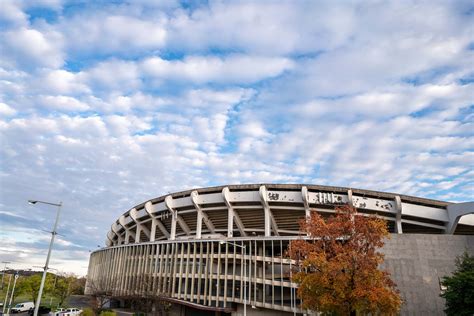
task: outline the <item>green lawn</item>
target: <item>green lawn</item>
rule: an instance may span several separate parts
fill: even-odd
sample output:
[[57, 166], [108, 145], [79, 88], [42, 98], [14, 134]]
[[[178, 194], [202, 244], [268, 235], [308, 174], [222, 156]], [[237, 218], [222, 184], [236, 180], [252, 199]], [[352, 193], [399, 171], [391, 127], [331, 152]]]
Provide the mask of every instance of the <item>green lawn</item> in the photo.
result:
[[[56, 298], [46, 294], [47, 295], [43, 295], [41, 302], [41, 306], [45, 306], [50, 307], [51, 305], [54, 310], [57, 307], [59, 300]], [[30, 301], [33, 301], [31, 297], [25, 294], [23, 294], [16, 296], [13, 303], [12, 301], [12, 305], [14, 305], [18, 303]], [[4, 302], [6, 293], [6, 290], [2, 291], [0, 289], [0, 302]], [[11, 297], [8, 297], [7, 301], [9, 301]], [[66, 301], [64, 305], [67, 303]], [[62, 307], [66, 307], [68, 306], [64, 306]]]

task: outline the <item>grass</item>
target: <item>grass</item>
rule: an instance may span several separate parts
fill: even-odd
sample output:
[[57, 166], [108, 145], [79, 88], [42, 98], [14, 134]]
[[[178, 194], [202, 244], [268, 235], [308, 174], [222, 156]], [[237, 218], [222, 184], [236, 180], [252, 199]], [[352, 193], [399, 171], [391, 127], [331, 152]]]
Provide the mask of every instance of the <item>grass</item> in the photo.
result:
[[[50, 307], [53, 309], [57, 308], [59, 301], [56, 297], [46, 294], [42, 296], [41, 305], [41, 306], [45, 306]], [[16, 296], [13, 302], [12, 301], [12, 306], [13, 306], [18, 303], [25, 302], [33, 301], [31, 297], [32, 296], [30, 296], [26, 294], [21, 294], [17, 296]], [[6, 293], [6, 289], [2, 290], [0, 290], [0, 302], [4, 302]], [[7, 303], [11, 299], [8, 295]], [[63, 305], [67, 304], [66, 300]], [[64, 307], [68, 307], [66, 306], [61, 306]]]

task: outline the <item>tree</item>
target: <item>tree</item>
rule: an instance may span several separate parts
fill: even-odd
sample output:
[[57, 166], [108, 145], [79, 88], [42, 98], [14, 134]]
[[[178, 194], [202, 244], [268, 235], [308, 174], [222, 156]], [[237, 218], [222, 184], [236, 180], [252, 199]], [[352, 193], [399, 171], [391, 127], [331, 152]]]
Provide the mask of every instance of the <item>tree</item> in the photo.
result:
[[[36, 300], [38, 295], [42, 276], [41, 274], [33, 274], [33, 275], [26, 277], [21, 280], [20, 286], [23, 292], [27, 294], [31, 300], [36, 304]], [[48, 273], [45, 282], [43, 292], [44, 293], [50, 292], [52, 288], [54, 277], [52, 274]]]
[[53, 292], [54, 296], [58, 299], [58, 306], [62, 306], [65, 300], [71, 295], [72, 289], [72, 285], [76, 278], [74, 276], [70, 275], [65, 275], [57, 277], [56, 275], [57, 279], [54, 285]]
[[91, 306], [95, 314], [99, 315], [102, 309], [110, 302], [111, 292], [109, 288], [107, 282], [107, 278], [100, 277], [96, 279], [91, 279], [87, 280], [86, 286], [88, 289], [88, 294], [91, 298]]
[[84, 295], [85, 286], [86, 282], [86, 278], [84, 277], [76, 277], [71, 285], [71, 294], [74, 295]]
[[298, 295], [302, 302], [303, 308], [320, 312], [324, 315], [356, 315], [357, 313], [377, 315], [381, 314], [386, 315], [397, 314], [400, 308], [401, 302], [398, 290], [387, 272], [380, 269], [379, 265], [383, 262], [384, 256], [376, 250], [384, 245], [383, 239], [389, 236], [385, 221], [374, 216], [365, 216], [357, 213], [353, 207], [345, 206], [336, 210], [336, 215], [330, 217], [326, 220], [316, 212], [312, 212], [311, 217], [301, 222], [301, 230], [307, 233], [307, 237], [290, 242], [288, 252], [291, 258], [297, 261], [297, 270], [293, 275], [293, 281], [299, 284]]
[[474, 256], [469, 255], [466, 251], [464, 254], [456, 258], [456, 269], [451, 277], [443, 277], [442, 285], [446, 287], [446, 291], [440, 295], [446, 299], [446, 307], [445, 311], [448, 316], [452, 315], [467, 316], [473, 314], [474, 308]]

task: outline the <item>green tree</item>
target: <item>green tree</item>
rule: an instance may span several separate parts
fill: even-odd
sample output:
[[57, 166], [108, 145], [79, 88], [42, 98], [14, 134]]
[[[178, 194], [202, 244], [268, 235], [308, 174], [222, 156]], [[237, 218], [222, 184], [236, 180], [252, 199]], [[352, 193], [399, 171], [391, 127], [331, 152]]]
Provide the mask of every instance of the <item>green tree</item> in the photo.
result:
[[84, 295], [84, 294], [86, 279], [85, 277], [80, 277], [78, 278], [76, 277], [73, 282], [71, 286], [71, 294], [76, 295]]
[[70, 275], [65, 275], [67, 276], [62, 276], [57, 278], [53, 291], [52, 291], [54, 295], [58, 300], [58, 306], [62, 306], [65, 300], [71, 295], [72, 289], [72, 285], [76, 278], [75, 277]]
[[445, 311], [448, 316], [452, 315], [461, 316], [472, 316], [474, 311], [474, 256], [469, 255], [466, 251], [464, 254], [456, 258], [456, 269], [451, 277], [443, 277], [442, 285], [446, 286], [446, 291], [440, 295], [446, 299], [446, 307]]
[[[36, 301], [39, 291], [42, 275], [40, 274], [35, 274], [28, 277], [22, 279], [20, 284], [22, 291], [28, 295], [30, 300], [36, 303]], [[48, 273], [45, 282], [43, 293], [47, 293], [51, 291], [54, 280], [54, 275]]]

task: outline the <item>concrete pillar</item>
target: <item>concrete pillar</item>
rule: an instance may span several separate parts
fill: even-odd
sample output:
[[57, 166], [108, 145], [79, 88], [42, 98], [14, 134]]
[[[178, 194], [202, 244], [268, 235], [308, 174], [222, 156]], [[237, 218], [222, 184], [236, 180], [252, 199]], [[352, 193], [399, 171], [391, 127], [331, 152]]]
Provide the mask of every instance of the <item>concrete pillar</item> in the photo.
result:
[[264, 210], [264, 228], [265, 236], [271, 236], [271, 217], [270, 210], [267, 198], [267, 192], [265, 186], [260, 186], [259, 192], [261, 200]]
[[400, 196], [396, 196], [395, 199], [395, 207], [397, 214], [396, 212], [395, 230], [398, 234], [402, 234], [403, 233], [402, 228], [402, 223], [401, 219], [402, 213], [402, 205]]

